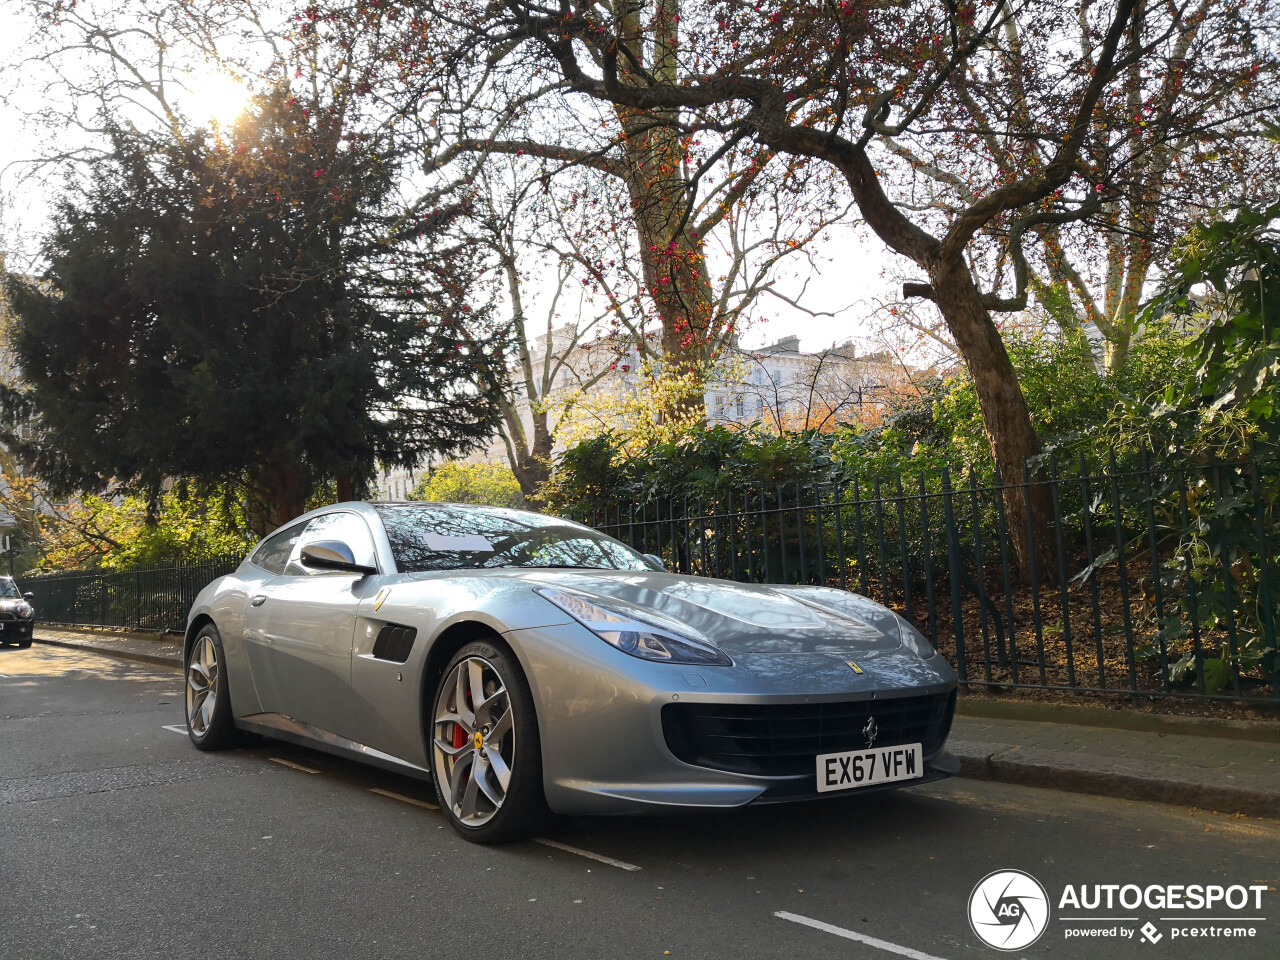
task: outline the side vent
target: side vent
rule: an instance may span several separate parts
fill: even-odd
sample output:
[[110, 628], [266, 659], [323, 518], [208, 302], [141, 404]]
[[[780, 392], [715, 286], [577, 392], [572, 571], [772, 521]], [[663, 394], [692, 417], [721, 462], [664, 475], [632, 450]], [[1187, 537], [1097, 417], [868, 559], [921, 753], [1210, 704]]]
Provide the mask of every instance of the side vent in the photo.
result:
[[374, 643], [372, 652], [374, 657], [385, 660], [400, 663], [406, 662], [411, 651], [416, 635], [416, 629], [388, 623], [383, 626]]

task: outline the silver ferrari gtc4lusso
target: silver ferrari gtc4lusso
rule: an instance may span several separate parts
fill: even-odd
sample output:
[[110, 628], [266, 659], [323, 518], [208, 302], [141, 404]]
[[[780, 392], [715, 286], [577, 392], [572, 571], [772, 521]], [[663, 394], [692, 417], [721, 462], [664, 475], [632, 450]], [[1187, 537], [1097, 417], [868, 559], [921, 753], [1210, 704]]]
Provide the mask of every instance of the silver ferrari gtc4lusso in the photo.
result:
[[958, 773], [959, 762], [943, 748], [954, 714], [957, 680], [951, 667], [910, 623], [864, 597], [824, 587], [753, 585], [666, 573], [659, 561], [583, 525], [523, 511], [435, 503], [343, 503], [308, 513], [264, 539], [236, 571], [209, 584], [194, 601], [185, 635], [186, 710], [191, 741], [200, 749], [228, 748], [242, 730], [300, 743], [433, 781], [442, 808], [463, 837], [486, 843], [528, 836], [548, 814], [610, 814], [732, 807], [926, 782]]

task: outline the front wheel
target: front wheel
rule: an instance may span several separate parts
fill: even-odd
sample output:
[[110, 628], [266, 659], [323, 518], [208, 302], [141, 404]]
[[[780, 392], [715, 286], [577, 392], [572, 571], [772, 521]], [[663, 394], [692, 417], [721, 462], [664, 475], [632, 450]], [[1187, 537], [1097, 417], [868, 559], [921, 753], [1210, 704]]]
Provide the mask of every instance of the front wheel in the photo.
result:
[[436, 693], [431, 731], [434, 781], [440, 805], [456, 831], [471, 842], [494, 843], [526, 838], [535, 833], [548, 817], [543, 789], [540, 740], [530, 687], [512, 653], [488, 642], [474, 642], [462, 648], [448, 664]]
[[210, 622], [199, 631], [188, 653], [185, 666], [187, 727], [190, 739], [198, 749], [206, 751], [221, 750], [235, 745], [238, 737], [232, 716], [229, 691], [225, 668], [225, 656], [219, 632]]

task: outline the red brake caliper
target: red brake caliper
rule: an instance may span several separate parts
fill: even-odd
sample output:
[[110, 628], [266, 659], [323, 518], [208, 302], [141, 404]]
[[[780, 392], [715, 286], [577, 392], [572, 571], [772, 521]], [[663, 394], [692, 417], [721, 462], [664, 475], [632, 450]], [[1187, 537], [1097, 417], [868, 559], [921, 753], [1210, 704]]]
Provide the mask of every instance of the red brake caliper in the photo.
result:
[[[455, 749], [464, 746], [467, 742], [467, 736], [465, 731], [461, 725], [455, 723], [453, 726], [452, 745]], [[471, 699], [469, 688], [464, 694], [467, 705], [471, 707]]]

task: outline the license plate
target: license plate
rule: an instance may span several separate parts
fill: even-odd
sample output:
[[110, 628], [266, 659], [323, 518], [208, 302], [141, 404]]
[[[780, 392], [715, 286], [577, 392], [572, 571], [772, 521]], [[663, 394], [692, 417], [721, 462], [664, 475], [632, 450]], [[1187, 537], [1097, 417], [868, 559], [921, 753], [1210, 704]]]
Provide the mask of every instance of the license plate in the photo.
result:
[[816, 759], [817, 792], [838, 791], [923, 777], [922, 745], [915, 743], [848, 752], [819, 755]]

